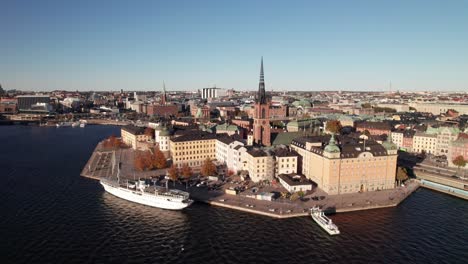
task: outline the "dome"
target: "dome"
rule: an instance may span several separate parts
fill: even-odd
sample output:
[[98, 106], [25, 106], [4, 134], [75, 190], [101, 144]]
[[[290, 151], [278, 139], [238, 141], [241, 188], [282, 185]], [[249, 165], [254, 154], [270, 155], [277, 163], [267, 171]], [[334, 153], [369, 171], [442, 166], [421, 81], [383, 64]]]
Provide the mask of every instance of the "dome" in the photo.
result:
[[159, 136], [170, 136], [171, 133], [170, 132], [167, 128], [168, 127], [164, 127], [161, 129], [161, 133], [160, 131]]
[[330, 140], [328, 145], [325, 147], [324, 151], [331, 153], [338, 153], [340, 152], [340, 148], [336, 145], [335, 140], [334, 134], [332, 134], [332, 136]]
[[391, 134], [389, 134], [386, 141], [382, 143], [382, 146], [387, 150], [396, 150], [398, 149], [397, 145], [392, 142], [391, 138]]
[[299, 107], [299, 106], [304, 108], [309, 107], [313, 106], [312, 105], [309, 101], [305, 99], [302, 99], [298, 101], [294, 101], [292, 104], [297, 107]]

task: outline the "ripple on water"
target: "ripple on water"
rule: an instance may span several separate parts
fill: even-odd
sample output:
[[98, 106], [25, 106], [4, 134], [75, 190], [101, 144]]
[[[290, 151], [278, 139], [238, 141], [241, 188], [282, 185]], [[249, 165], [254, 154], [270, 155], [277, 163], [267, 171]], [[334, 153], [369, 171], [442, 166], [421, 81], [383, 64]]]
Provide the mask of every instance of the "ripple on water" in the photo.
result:
[[[330, 237], [308, 217], [289, 219], [275, 219], [196, 203], [185, 210], [177, 212], [151, 208], [127, 202], [105, 192], [97, 182], [79, 177], [79, 172], [99, 140], [111, 134], [118, 134], [118, 128], [110, 127], [88, 126], [84, 129], [67, 129], [19, 127], [0, 127], [0, 140], [2, 147], [0, 154], [1, 179], [0, 190], [0, 210], [4, 213], [0, 219], [0, 259], [2, 263], [120, 263], [133, 262], [162, 263], [463, 263], [468, 257], [466, 243], [468, 220], [468, 205], [465, 201], [424, 189], [418, 191], [398, 207], [341, 214], [330, 216], [343, 232], [340, 236]], [[28, 146], [31, 151], [21, 151]]]

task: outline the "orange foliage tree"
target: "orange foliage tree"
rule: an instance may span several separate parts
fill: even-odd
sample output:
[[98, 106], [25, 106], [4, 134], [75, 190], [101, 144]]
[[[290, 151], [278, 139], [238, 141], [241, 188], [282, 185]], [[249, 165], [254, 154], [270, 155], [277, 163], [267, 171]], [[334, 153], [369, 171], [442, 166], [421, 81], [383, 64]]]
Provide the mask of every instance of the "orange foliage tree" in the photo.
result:
[[141, 152], [136, 152], [134, 161], [134, 165], [137, 170], [141, 171], [145, 170], [149, 170], [153, 169], [153, 161], [151, 153], [148, 151], [139, 151]]
[[326, 130], [331, 132], [332, 133], [337, 134], [341, 131], [342, 127], [341, 122], [338, 120], [328, 120], [326, 124]]
[[158, 148], [160, 147], [156, 147], [154, 148], [153, 161], [153, 166], [158, 169], [162, 169], [167, 167], [167, 162], [163, 152]]
[[204, 161], [204, 163], [201, 169], [201, 174], [204, 176], [209, 176], [214, 175], [216, 171], [216, 167], [214, 163], [213, 163], [209, 157]]
[[175, 181], [178, 179], [179, 175], [179, 171], [177, 167], [173, 164], [172, 165], [168, 170], [168, 174], [169, 178], [173, 181], [174, 187], [175, 185]]
[[105, 148], [118, 148], [122, 146], [122, 143], [120, 139], [119, 139], [113, 135], [112, 135], [104, 141], [103, 146]]
[[186, 190], [188, 187], [188, 182], [189, 180], [192, 176], [193, 175], [191, 167], [186, 163], [185, 163], [182, 168], [182, 172], [181, 173], [184, 179], [185, 179], [186, 185]]

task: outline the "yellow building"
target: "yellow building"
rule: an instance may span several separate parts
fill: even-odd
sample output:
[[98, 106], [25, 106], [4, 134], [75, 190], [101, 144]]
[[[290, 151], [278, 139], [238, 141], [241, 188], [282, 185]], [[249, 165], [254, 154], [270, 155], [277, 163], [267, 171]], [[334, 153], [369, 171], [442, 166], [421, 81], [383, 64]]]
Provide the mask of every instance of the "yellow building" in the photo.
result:
[[210, 133], [198, 131], [194, 131], [193, 133], [184, 135], [170, 139], [169, 143], [170, 147], [170, 151], [174, 164], [180, 169], [185, 163], [192, 168], [193, 172], [199, 172], [201, 167], [207, 158], [214, 160], [216, 157], [216, 145], [217, 135]]
[[379, 144], [373, 141], [368, 141], [364, 142], [357, 139], [345, 139], [338, 145], [333, 135], [327, 145], [323, 143], [323, 137], [300, 138], [293, 141], [291, 147], [299, 153], [302, 157], [302, 173], [308, 178], [314, 181], [323, 190], [329, 194], [334, 194], [353, 193], [367, 191], [373, 191], [394, 188], [395, 184], [397, 153], [397, 146], [390, 141]]
[[133, 148], [133, 149], [137, 149], [138, 143], [139, 142], [151, 142], [152, 140], [152, 135], [145, 135], [144, 133], [144, 129], [143, 127], [139, 127], [133, 126], [129, 125], [131, 126], [126, 126], [121, 128], [121, 134], [122, 142], [127, 145]]
[[437, 141], [437, 135], [435, 134], [429, 134], [421, 132], [416, 132], [413, 138], [413, 151], [418, 152], [423, 152], [423, 151], [427, 153], [434, 154], [436, 153]]

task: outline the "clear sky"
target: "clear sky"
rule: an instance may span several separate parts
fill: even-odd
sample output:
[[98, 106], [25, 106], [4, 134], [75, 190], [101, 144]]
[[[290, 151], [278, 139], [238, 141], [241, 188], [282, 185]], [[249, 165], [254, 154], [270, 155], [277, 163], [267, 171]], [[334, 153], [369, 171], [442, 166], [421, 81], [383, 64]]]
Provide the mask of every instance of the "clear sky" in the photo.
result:
[[308, 0], [304, 1], [240, 1], [168, 0], [160, 1], [46, 0], [2, 0], [0, 4], [0, 82], [5, 89], [40, 90], [160, 90], [164, 79], [168, 90], [191, 90], [213, 86], [249, 90], [257, 90], [261, 55], [264, 55], [266, 90], [388, 90], [391, 80], [394, 90], [468, 90], [468, 1], [415, 1], [411, 0], [395, 1]]

